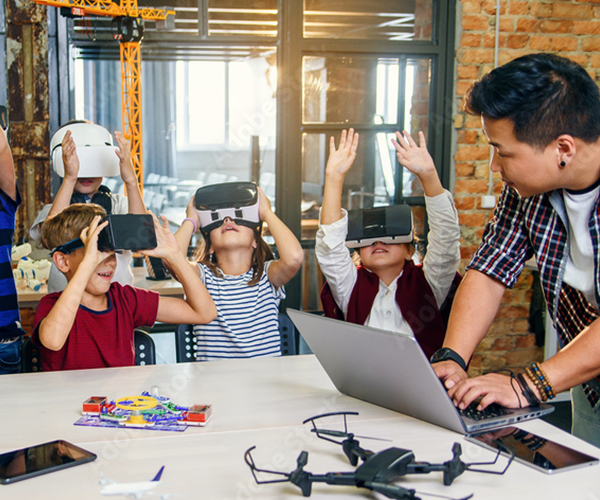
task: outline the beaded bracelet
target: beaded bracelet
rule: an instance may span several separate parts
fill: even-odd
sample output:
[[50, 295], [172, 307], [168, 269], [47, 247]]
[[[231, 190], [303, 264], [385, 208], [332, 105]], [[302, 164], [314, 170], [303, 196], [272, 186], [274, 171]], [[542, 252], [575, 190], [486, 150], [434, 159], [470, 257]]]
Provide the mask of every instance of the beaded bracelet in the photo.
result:
[[539, 379], [535, 376], [533, 372], [529, 366], [525, 367], [525, 373], [532, 382], [539, 392], [541, 401], [544, 402], [548, 400], [547, 394], [542, 385]]
[[554, 390], [547, 376], [538, 363], [536, 361], [530, 365], [534, 374], [540, 381], [548, 397], [548, 399], [552, 399], [556, 397]]
[[198, 230], [198, 226], [195, 220], [191, 218], [187, 217], [189, 218], [185, 218], [182, 222], [181, 225], [187, 221], [190, 221], [193, 225], [194, 229], [193, 233], [195, 234], [197, 231]]
[[556, 394], [552, 385], [546, 373], [543, 369], [540, 364], [536, 362], [535, 366], [539, 371], [540, 376], [541, 374], [541, 380], [549, 394], [549, 399], [552, 399], [556, 397]]

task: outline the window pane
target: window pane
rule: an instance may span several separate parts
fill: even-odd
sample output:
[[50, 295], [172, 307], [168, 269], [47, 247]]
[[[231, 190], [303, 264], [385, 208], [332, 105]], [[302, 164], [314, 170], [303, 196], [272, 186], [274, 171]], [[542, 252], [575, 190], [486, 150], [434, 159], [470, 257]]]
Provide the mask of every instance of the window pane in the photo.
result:
[[195, 61], [187, 63], [188, 67], [187, 83], [188, 117], [188, 146], [214, 144], [223, 144], [225, 140], [225, 122], [226, 116], [225, 97], [225, 74], [226, 66], [224, 62]]
[[363, 0], [304, 0], [304, 37], [312, 38], [376, 39], [397, 41], [432, 40], [432, 0], [382, 0], [367, 2]]
[[208, 0], [208, 36], [239, 36], [276, 37], [278, 32], [278, 21], [277, 0]]
[[[394, 148], [390, 140], [394, 137], [394, 132], [360, 132], [360, 141], [355, 162], [346, 176], [342, 193], [342, 206], [346, 209], [357, 209], [401, 203], [403, 198], [423, 195], [422, 185], [410, 171], [398, 164]], [[334, 131], [326, 133], [303, 133], [302, 150], [302, 226], [304, 239], [313, 239], [316, 231], [319, 209], [322, 203], [322, 196], [325, 178], [325, 169], [329, 151], [329, 138], [334, 135], [337, 146], [339, 143], [340, 131]]]
[[304, 56], [303, 61], [303, 123], [332, 123], [399, 124], [408, 131], [413, 128], [426, 130], [430, 99], [431, 59], [383, 58], [363, 56], [331, 57]]

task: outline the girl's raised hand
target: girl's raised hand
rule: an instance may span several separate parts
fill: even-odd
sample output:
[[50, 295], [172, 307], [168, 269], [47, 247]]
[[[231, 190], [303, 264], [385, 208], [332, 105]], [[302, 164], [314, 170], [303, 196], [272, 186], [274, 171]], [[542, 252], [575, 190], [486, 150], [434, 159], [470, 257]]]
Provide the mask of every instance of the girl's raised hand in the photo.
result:
[[418, 176], [435, 172], [435, 166], [432, 158], [427, 149], [425, 138], [423, 132], [419, 132], [420, 145], [418, 146], [408, 132], [404, 131], [401, 133], [396, 131], [396, 139], [391, 139], [396, 151], [398, 160], [400, 164], [404, 166], [413, 173]]
[[336, 150], [335, 144], [335, 140], [333, 136], [330, 139], [330, 152], [326, 167], [326, 173], [330, 175], [340, 175], [345, 176], [355, 160], [359, 139], [359, 134], [354, 132], [354, 129], [350, 128], [348, 132], [346, 130], [342, 130], [339, 146]]
[[259, 197], [259, 217], [263, 222], [268, 214], [272, 212], [272, 206], [270, 201], [261, 188], [257, 186], [257, 189]]

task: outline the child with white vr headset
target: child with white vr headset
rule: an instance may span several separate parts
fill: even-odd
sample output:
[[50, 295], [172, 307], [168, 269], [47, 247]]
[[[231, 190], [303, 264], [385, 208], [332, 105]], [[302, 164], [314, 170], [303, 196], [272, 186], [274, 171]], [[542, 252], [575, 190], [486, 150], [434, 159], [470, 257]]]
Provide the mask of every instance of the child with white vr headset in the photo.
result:
[[[326, 168], [326, 176], [319, 228], [316, 240], [316, 255], [321, 269], [327, 280], [321, 295], [324, 311], [327, 316], [390, 331], [414, 336], [429, 357], [442, 346], [445, 333], [445, 319], [440, 309], [461, 278], [456, 272], [460, 262], [460, 229], [452, 195], [442, 187], [432, 159], [427, 150], [424, 135], [420, 132], [420, 147], [407, 132], [396, 133], [396, 140], [392, 141], [396, 149], [398, 161], [419, 178], [423, 186], [430, 229], [426, 256], [421, 264], [415, 264], [412, 259], [415, 250], [413, 244], [412, 216], [409, 207], [397, 206], [380, 209], [380, 234], [366, 221], [377, 209], [360, 211], [353, 220], [363, 221], [369, 227], [350, 228], [352, 241], [347, 241], [349, 216], [341, 205], [344, 178], [355, 160], [359, 137], [351, 128], [348, 133], [344, 129], [337, 150], [333, 136], [330, 141], [330, 153]], [[361, 263], [357, 268], [347, 247], [357, 248]]]
[[[44, 221], [53, 217], [73, 203], [95, 203], [103, 207], [108, 214], [146, 214], [146, 209], [141, 194], [131, 159], [131, 152], [129, 143], [119, 131], [114, 133], [118, 147], [113, 146], [112, 134], [105, 128], [87, 121], [72, 121], [58, 129], [51, 140], [51, 161], [55, 173], [64, 179], [52, 204], [45, 205], [36, 218], [29, 232], [32, 239], [46, 246], [41, 236]], [[133, 283], [132, 256], [130, 250], [117, 254], [117, 267], [113, 280], [125, 285]], [[65, 277], [53, 264], [48, 281], [48, 292], [63, 291], [67, 284]], [[106, 186], [102, 185], [103, 177], [111, 177], [120, 175], [126, 187], [127, 195], [113, 194]]]
[[[191, 237], [200, 227], [204, 239], [196, 254], [196, 262], [190, 262], [203, 281], [217, 307], [218, 316], [213, 322], [203, 325], [193, 325], [197, 343], [196, 360], [203, 361], [230, 358], [240, 358], [278, 356], [281, 352], [278, 318], [279, 303], [285, 296], [284, 286], [300, 269], [303, 259], [303, 250], [295, 236], [272, 211], [270, 202], [260, 188], [249, 182], [235, 182], [201, 187], [187, 206], [187, 217], [175, 235], [181, 251], [186, 255]], [[278, 248], [279, 259], [275, 259], [268, 245], [261, 236], [262, 222], [267, 224]]]

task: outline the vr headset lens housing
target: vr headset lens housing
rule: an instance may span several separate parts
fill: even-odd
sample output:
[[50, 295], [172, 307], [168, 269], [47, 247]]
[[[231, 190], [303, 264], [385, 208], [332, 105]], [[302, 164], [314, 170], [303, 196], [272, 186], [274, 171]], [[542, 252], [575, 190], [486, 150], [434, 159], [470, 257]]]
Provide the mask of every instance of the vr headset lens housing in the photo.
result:
[[[131, 250], [136, 251], [156, 248], [157, 244], [155, 229], [153, 220], [151, 215], [147, 214], [112, 214], [104, 218], [110, 223], [102, 230], [98, 236], [98, 249], [103, 252], [110, 251], [120, 252], [126, 250]], [[52, 250], [51, 255], [58, 251], [67, 254], [85, 246], [80, 238], [76, 238]]]
[[208, 235], [212, 230], [221, 226], [227, 217], [231, 218], [235, 223], [255, 229], [259, 228], [261, 224], [259, 213], [259, 199], [256, 185], [251, 182], [232, 182], [203, 186], [197, 190], [194, 199], [194, 205], [200, 221], [200, 226], [203, 233]]
[[359, 248], [369, 246], [378, 241], [383, 243], [394, 244], [409, 243], [413, 241], [413, 220], [412, 211], [408, 205], [395, 205], [391, 206], [359, 210], [352, 210], [348, 212], [348, 233], [346, 239], [346, 245], [350, 248]]
[[84, 122], [82, 123], [74, 123], [61, 127], [54, 135], [51, 140], [51, 158], [54, 171], [59, 177], [64, 177], [64, 166], [62, 156], [62, 142], [67, 131], [70, 131], [75, 142], [80, 165], [78, 178], [103, 177], [110, 177], [120, 175], [119, 159], [115, 152], [117, 148], [113, 144], [113, 137], [107, 129], [99, 125]]

